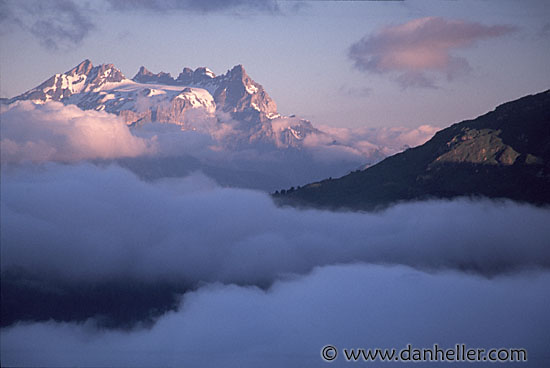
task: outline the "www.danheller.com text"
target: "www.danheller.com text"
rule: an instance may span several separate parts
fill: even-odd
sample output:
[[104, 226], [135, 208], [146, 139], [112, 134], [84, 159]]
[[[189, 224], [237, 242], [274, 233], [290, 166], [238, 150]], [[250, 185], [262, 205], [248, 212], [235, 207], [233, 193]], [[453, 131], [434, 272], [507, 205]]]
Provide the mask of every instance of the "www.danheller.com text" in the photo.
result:
[[369, 361], [392, 362], [527, 362], [527, 350], [523, 348], [475, 348], [467, 347], [466, 344], [457, 344], [450, 348], [444, 348], [436, 344], [429, 348], [417, 348], [408, 343], [405, 348], [400, 349], [392, 348], [338, 348], [333, 345], [325, 345], [321, 350], [321, 356], [324, 361], [331, 362], [337, 359], [339, 356], [349, 362]]

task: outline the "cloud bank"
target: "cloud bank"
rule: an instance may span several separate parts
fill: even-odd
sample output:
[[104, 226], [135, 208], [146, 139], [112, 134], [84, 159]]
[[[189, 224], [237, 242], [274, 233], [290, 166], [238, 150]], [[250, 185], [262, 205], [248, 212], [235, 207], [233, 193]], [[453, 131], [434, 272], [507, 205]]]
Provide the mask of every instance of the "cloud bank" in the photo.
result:
[[434, 127], [424, 126], [416, 128], [372, 128], [354, 129], [322, 127], [323, 132], [309, 133], [299, 147], [286, 147], [280, 131], [295, 126], [299, 130], [300, 118], [279, 118], [272, 121], [274, 141], [250, 141], [250, 132], [238, 122], [223, 114], [213, 115], [197, 109], [186, 116], [186, 123], [189, 129], [182, 131], [180, 126], [173, 124], [149, 123], [129, 129], [116, 115], [88, 110], [84, 111], [75, 106], [53, 102], [37, 105], [27, 101], [20, 101], [6, 106], [1, 115], [2, 138], [1, 151], [1, 162], [8, 164], [16, 164], [28, 161], [37, 162], [73, 162], [83, 160], [115, 160], [120, 164], [131, 169], [143, 178], [156, 179], [163, 177], [182, 177], [199, 170], [223, 185], [275, 191], [281, 188], [305, 184], [328, 177], [342, 176], [353, 170], [375, 163], [388, 155], [425, 142], [438, 130]]
[[73, 105], [66, 106], [58, 102], [52, 102], [42, 105], [37, 105], [27, 101], [20, 101], [10, 105], [2, 112], [1, 121], [2, 136], [1, 143], [1, 159], [3, 163], [15, 163], [25, 161], [41, 162], [46, 161], [60, 161], [64, 162], [91, 159], [109, 159], [121, 157], [132, 157], [154, 152], [153, 142], [144, 140], [133, 135], [125, 124], [114, 115], [90, 110], [84, 111]]
[[260, 192], [218, 187], [200, 175], [152, 183], [141, 181], [131, 173], [116, 166], [102, 168], [89, 164], [75, 165], [51, 165], [2, 171], [2, 261], [2, 269], [20, 268], [40, 274], [43, 280], [103, 281], [111, 279], [135, 279], [143, 281], [228, 282], [262, 285], [270, 283], [282, 274], [309, 272], [314, 266], [346, 262], [357, 262], [402, 264], [425, 269], [464, 269], [488, 275], [529, 268], [550, 268], [550, 252], [547, 247], [549, 210], [505, 202], [438, 201], [398, 205], [380, 213], [337, 213], [276, 207], [268, 196]]
[[[299, 367], [324, 365], [319, 353], [322, 346], [331, 344], [339, 348], [401, 348], [409, 344], [419, 348], [429, 348], [435, 343], [448, 349], [458, 343], [477, 348], [523, 347], [528, 350], [528, 362], [505, 366], [537, 367], [548, 366], [547, 342], [550, 338], [550, 318], [546, 307], [550, 302], [550, 295], [547, 290], [550, 273], [528, 274], [512, 277], [501, 277], [491, 280], [456, 273], [430, 274], [406, 268], [351, 264], [316, 268], [311, 274], [276, 282], [269, 290], [232, 285], [210, 284], [183, 296], [179, 310], [164, 315], [152, 328], [124, 331], [95, 329], [89, 322], [85, 324], [48, 322], [16, 325], [1, 331], [2, 362], [6, 365], [37, 366], [131, 366], [140, 367], [163, 366], [238, 367]], [[354, 363], [346, 362], [340, 357], [330, 366], [344, 367]], [[452, 363], [453, 366], [480, 366], [472, 363]], [[438, 363], [415, 363], [414, 366], [428, 367]]]
[[475, 22], [470, 22], [462, 20], [451, 20], [439, 17], [426, 17], [412, 20], [404, 24], [388, 26], [376, 33], [365, 37], [351, 46], [348, 55], [358, 70], [380, 74], [391, 73], [397, 74], [396, 81], [403, 87], [419, 87], [423, 88], [436, 86], [434, 76], [444, 76], [449, 80], [472, 70], [466, 58], [453, 54], [456, 50], [469, 47], [481, 40], [503, 36], [515, 31], [515, 27], [508, 25], [498, 25], [488, 26]]
[[[267, 195], [256, 191], [222, 188], [201, 174], [146, 183], [127, 170], [114, 165], [44, 163], [39, 165], [2, 166], [1, 180], [0, 227], [2, 286], [2, 325], [0, 345], [3, 366], [112, 366], [299, 367], [323, 364], [318, 351], [327, 343], [342, 347], [403, 347], [410, 342], [418, 347], [451, 346], [460, 343], [483, 348], [518, 347], [528, 349], [529, 361], [523, 367], [546, 366], [550, 323], [546, 307], [550, 301], [547, 286], [550, 281], [550, 251], [548, 247], [550, 210], [509, 202], [454, 200], [402, 204], [377, 213], [346, 213], [276, 207]], [[353, 364], [338, 360], [334, 366]]]
[[441, 128], [430, 125], [422, 125], [414, 128], [408, 127], [386, 127], [342, 128], [323, 126], [319, 127], [322, 131], [328, 133], [329, 137], [318, 137], [314, 136], [306, 138], [306, 145], [314, 146], [322, 142], [327, 143], [330, 138], [350, 147], [363, 154], [372, 154], [373, 150], [377, 150], [386, 156], [394, 154], [410, 147], [415, 147], [423, 144], [433, 137]]

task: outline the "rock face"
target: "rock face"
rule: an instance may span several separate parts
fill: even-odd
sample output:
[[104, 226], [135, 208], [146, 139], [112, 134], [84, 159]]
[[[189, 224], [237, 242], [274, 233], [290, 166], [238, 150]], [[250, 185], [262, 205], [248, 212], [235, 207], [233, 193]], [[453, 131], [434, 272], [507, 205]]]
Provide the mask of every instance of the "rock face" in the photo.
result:
[[331, 179], [307, 185], [297, 190], [276, 193], [275, 197], [283, 203], [319, 207], [370, 210], [397, 202], [433, 198], [451, 198], [463, 196], [482, 196], [492, 198], [505, 198], [542, 205], [550, 203], [550, 90], [503, 104], [491, 112], [472, 120], [462, 122], [440, 131], [429, 141], [422, 145], [387, 158], [381, 162], [363, 171], [357, 171], [338, 179]]
[[[179, 86], [194, 86], [206, 89], [211, 93], [217, 106], [221, 106], [221, 111], [240, 114], [235, 118], [247, 118], [256, 117], [261, 119], [267, 117], [273, 117], [277, 115], [277, 107], [275, 103], [264, 90], [262, 86], [251, 79], [246, 72], [242, 65], [237, 65], [225, 74], [217, 77], [210, 69], [204, 67], [200, 67], [194, 70], [185, 67], [176, 79], [172, 78], [169, 73], [160, 72], [155, 75], [142, 66], [139, 71], [131, 80], [140, 83], [159, 84]], [[254, 110], [259, 113], [253, 114], [249, 114]]]
[[174, 84], [174, 81], [170, 74], [171, 73], [167, 73], [161, 72], [157, 74], [152, 73], [143, 66], [141, 66], [138, 72], [132, 80], [139, 83], [147, 83], [170, 84]]
[[195, 129], [201, 120], [220, 123], [220, 116], [228, 117], [239, 124], [235, 125], [236, 139], [242, 141], [267, 143], [279, 147], [300, 147], [304, 138], [311, 133], [321, 134], [306, 120], [282, 116], [277, 113], [277, 106], [261, 85], [253, 80], [246, 72], [242, 65], [238, 65], [217, 77], [209, 68], [201, 67], [194, 70], [185, 67], [175, 80], [169, 73], [161, 72], [154, 74], [142, 66], [134, 77], [130, 80], [111, 64], [105, 64], [94, 67], [89, 60], [85, 60], [74, 68], [62, 74], [55, 75], [37, 87], [6, 102], [10, 103], [19, 100], [31, 100], [38, 104], [50, 101], [59, 101], [65, 104], [74, 104], [82, 109], [104, 111], [119, 115], [131, 126], [154, 122], [178, 124], [184, 129]]
[[214, 92], [214, 96], [216, 103], [223, 106], [222, 111], [233, 113], [238, 118], [249, 121], [256, 117], [261, 119], [277, 117], [277, 107], [275, 103], [265, 91], [261, 85], [253, 81], [246, 73], [242, 65], [237, 65], [226, 74], [221, 76], [219, 86]]
[[111, 64], [103, 64], [94, 68], [89, 60], [85, 60], [81, 63], [64, 74], [56, 74], [37, 87], [23, 94], [12, 99], [10, 102], [18, 100], [31, 100], [35, 102], [42, 103], [50, 101], [61, 101], [76, 94], [82, 94], [101, 91], [109, 83], [117, 83], [125, 80], [124, 75]]

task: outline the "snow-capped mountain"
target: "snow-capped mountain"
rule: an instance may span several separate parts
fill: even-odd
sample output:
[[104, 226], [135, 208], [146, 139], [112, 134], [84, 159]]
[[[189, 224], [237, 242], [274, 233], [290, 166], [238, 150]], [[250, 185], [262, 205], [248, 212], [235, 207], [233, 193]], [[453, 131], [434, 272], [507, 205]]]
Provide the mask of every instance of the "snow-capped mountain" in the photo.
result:
[[73, 104], [84, 110], [106, 111], [121, 116], [129, 126], [136, 126], [150, 122], [178, 124], [183, 130], [192, 129], [212, 129], [212, 124], [201, 126], [202, 121], [213, 122], [214, 128], [225, 118], [233, 121], [234, 141], [253, 143], [269, 143], [279, 148], [290, 147], [300, 147], [305, 137], [310, 133], [323, 134], [319, 130], [315, 129], [309, 121], [292, 117], [285, 117], [278, 114], [276, 105], [261, 85], [248, 76], [242, 65], [237, 65], [224, 74], [217, 76], [208, 68], [203, 67], [193, 70], [185, 67], [176, 79], [168, 73], [161, 72], [154, 74], [142, 66], [132, 79], [126, 78], [123, 73], [112, 64], [105, 64], [94, 67], [89, 59], [84, 61], [64, 74], [56, 74], [37, 87], [8, 101], [9, 103], [19, 100], [30, 100], [36, 103], [44, 103], [50, 101], [59, 101], [65, 104]]

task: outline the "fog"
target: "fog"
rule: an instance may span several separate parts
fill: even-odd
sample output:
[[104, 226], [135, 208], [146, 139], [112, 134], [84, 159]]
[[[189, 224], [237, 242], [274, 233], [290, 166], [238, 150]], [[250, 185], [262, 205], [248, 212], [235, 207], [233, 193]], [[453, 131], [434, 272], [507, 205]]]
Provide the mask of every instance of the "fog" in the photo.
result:
[[75, 106], [52, 101], [38, 106], [26, 100], [2, 106], [1, 127], [2, 133], [1, 160], [4, 165], [14, 165], [26, 162], [76, 162], [86, 160], [114, 161], [133, 171], [142, 178], [153, 180], [165, 177], [184, 177], [195, 171], [200, 170], [223, 186], [257, 189], [271, 192], [284, 188], [306, 184], [329, 177], [338, 177], [377, 161], [406, 147], [423, 143], [433, 135], [437, 128], [429, 126], [414, 128], [389, 128], [351, 129], [323, 127], [324, 133], [310, 133], [298, 147], [288, 147], [281, 140], [281, 131], [300, 122], [299, 118], [279, 118], [271, 121], [274, 137], [274, 142], [262, 140], [251, 142], [249, 128], [244, 123], [233, 120], [227, 112], [213, 114], [203, 109], [194, 109], [185, 113], [185, 131], [177, 124], [147, 123], [129, 129], [117, 115], [90, 110], [84, 111]]
[[[402, 203], [378, 212], [336, 212], [278, 207], [264, 191], [227, 187], [218, 167], [205, 165], [203, 161], [223, 162], [228, 183], [248, 183], [251, 177], [241, 170], [261, 168], [275, 177], [281, 176], [278, 169], [290, 162], [287, 174], [296, 179], [301, 166], [340, 167], [338, 158], [365, 152], [388, 138], [402, 145], [432, 134], [430, 126], [413, 130], [362, 131], [355, 135], [342, 129], [329, 133], [353, 147], [349, 152], [324, 150], [325, 138], [314, 136], [304, 144], [307, 154], [299, 165], [289, 159], [298, 156], [251, 148], [239, 150], [220, 144], [219, 137], [201, 132], [183, 132], [173, 126], [146, 125], [140, 130], [130, 130], [112, 115], [55, 104], [38, 106], [18, 102], [2, 113], [2, 156], [0, 218], [2, 309], [0, 352], [3, 366], [102, 366], [299, 367], [323, 364], [319, 350], [329, 343], [339, 348], [368, 347], [404, 347], [408, 342], [425, 349], [435, 343], [447, 347], [463, 343], [476, 348], [527, 348], [530, 360], [520, 366], [549, 366], [546, 342], [550, 340], [549, 294], [550, 270], [550, 209], [507, 201], [460, 199]], [[182, 171], [161, 172], [166, 161]], [[322, 171], [303, 171], [303, 180]], [[339, 359], [332, 365], [354, 364]], [[232, 129], [221, 126], [221, 136]], [[266, 182], [278, 183], [265, 175]]]
[[[550, 300], [548, 289], [550, 272], [498, 277], [493, 280], [451, 272], [429, 274], [401, 266], [391, 267], [360, 264], [319, 267], [306, 276], [290, 278], [277, 282], [267, 290], [233, 285], [211, 284], [183, 296], [180, 310], [163, 315], [152, 328], [127, 331], [96, 329], [90, 322], [81, 324], [48, 322], [16, 325], [1, 331], [2, 361], [7, 365], [42, 366], [123, 366], [280, 367], [324, 366], [319, 350], [328, 343], [340, 348], [383, 347], [400, 349], [410, 343], [419, 348], [430, 348], [435, 342], [447, 349], [460, 342], [476, 348], [522, 347], [528, 350], [528, 363], [510, 364], [505, 366], [540, 367], [548, 365], [547, 343], [550, 338], [550, 318], [547, 310]], [[345, 362], [340, 355], [331, 365], [370, 364], [363, 362]], [[415, 363], [414, 366], [438, 366], [443, 363]], [[452, 366], [477, 366], [471, 363], [451, 363]], [[378, 364], [394, 366], [391, 362]]]
[[167, 280], [236, 282], [250, 284], [268, 283], [284, 273], [309, 272], [314, 266], [355, 261], [402, 264], [425, 269], [461, 269], [490, 275], [533, 267], [546, 268], [550, 267], [550, 251], [548, 247], [550, 210], [507, 202], [457, 200], [402, 204], [378, 213], [344, 213], [276, 207], [268, 196], [260, 192], [238, 189], [222, 188], [201, 175], [156, 182], [144, 182], [128, 171], [115, 166], [102, 168], [90, 164], [72, 165], [49, 164], [2, 171], [2, 261], [2, 268], [18, 267], [43, 274], [42, 278], [95, 281], [116, 278], [128, 278], [150, 281]]
[[[368, 150], [376, 149], [386, 155], [392, 155], [409, 147], [415, 147], [424, 143], [430, 139], [438, 131], [442, 128], [429, 125], [422, 125], [415, 128], [399, 127], [375, 127], [351, 128], [324, 126], [318, 127], [323, 131], [329, 134], [337, 140], [357, 149], [359, 151], [368, 152]], [[315, 137], [310, 138], [306, 138], [306, 144], [310, 142], [315, 143]]]

